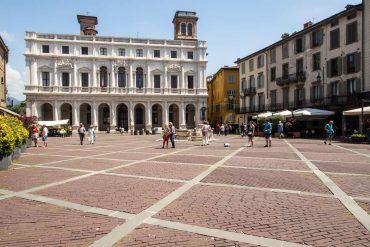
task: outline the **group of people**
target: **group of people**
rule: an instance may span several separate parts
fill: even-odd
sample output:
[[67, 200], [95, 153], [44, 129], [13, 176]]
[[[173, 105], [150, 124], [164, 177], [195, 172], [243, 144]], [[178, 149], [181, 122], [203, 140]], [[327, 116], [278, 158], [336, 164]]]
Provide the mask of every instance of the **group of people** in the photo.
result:
[[217, 123], [215, 129], [215, 133], [216, 131], [217, 136], [221, 136], [222, 135], [227, 136], [228, 134], [233, 132], [233, 126], [229, 124], [223, 124]]
[[80, 141], [80, 145], [83, 145], [84, 138], [86, 133], [87, 132], [89, 136], [88, 138], [89, 140], [89, 144], [94, 144], [96, 137], [96, 135], [94, 127], [92, 126], [89, 127], [87, 131], [86, 129], [82, 123], [80, 123], [78, 130], [77, 130], [79, 135]]
[[168, 148], [169, 139], [171, 142], [172, 148], [175, 148], [175, 141], [176, 133], [176, 129], [172, 122], [169, 122], [169, 124], [164, 126], [163, 131], [162, 129], [162, 133], [163, 143], [162, 148]]
[[[32, 128], [32, 135], [31, 137], [34, 143], [34, 147], [39, 147], [39, 135], [40, 137], [39, 131], [39, 127], [38, 129], [37, 125], [33, 125]], [[48, 135], [49, 131], [47, 127], [43, 125], [41, 135], [41, 139], [43, 143], [43, 147], [47, 147], [48, 143]]]

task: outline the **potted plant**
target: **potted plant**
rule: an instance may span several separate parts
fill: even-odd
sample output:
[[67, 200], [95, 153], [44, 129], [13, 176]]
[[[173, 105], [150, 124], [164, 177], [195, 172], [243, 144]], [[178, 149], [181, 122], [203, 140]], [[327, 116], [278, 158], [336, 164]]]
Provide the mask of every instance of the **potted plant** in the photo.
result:
[[366, 136], [363, 134], [353, 134], [351, 137], [352, 142], [359, 143], [366, 142]]
[[15, 146], [15, 139], [13, 135], [13, 132], [11, 128], [7, 123], [4, 116], [0, 116], [0, 170], [7, 170], [9, 166], [11, 163], [11, 155]]
[[28, 136], [26, 142], [26, 147], [28, 148], [32, 146], [32, 138], [31, 140], [32, 135], [32, 131], [33, 125], [37, 123], [37, 117], [35, 116], [28, 117], [24, 116], [22, 116], [18, 119], [23, 123], [24, 129], [25, 127], [28, 132]]

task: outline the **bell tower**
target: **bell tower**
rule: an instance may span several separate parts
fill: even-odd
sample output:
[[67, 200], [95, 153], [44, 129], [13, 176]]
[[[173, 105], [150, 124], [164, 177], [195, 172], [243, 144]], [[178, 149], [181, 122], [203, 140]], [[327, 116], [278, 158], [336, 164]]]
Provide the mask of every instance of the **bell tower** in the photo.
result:
[[77, 15], [77, 18], [80, 25], [80, 35], [87, 35], [94, 36], [99, 32], [96, 30], [96, 26], [98, 23], [97, 17], [93, 16]]
[[197, 22], [198, 18], [196, 12], [184, 11], [176, 11], [175, 15], [172, 22], [174, 25], [174, 39], [177, 40], [197, 40]]

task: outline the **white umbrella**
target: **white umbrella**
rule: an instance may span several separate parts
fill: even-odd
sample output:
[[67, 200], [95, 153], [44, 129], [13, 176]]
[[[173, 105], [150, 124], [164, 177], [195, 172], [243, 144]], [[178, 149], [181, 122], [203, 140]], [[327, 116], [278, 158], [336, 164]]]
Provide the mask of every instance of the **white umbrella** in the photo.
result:
[[286, 110], [284, 110], [279, 112], [273, 113], [273, 116], [277, 116], [288, 117], [292, 117], [293, 115], [292, 116], [292, 111]]
[[[346, 116], [358, 116], [362, 115], [362, 108], [357, 108], [355, 109], [350, 110], [346, 111], [343, 111], [343, 115]], [[370, 115], [370, 106], [366, 107], [364, 107], [363, 110], [364, 115]]]
[[69, 123], [69, 119], [66, 119], [64, 120], [47, 121], [38, 121], [38, 124], [42, 126], [44, 125], [50, 127], [61, 125], [64, 125]]
[[268, 112], [261, 113], [257, 115], [253, 115], [252, 118], [253, 119], [264, 118], [268, 118], [272, 116], [273, 115], [272, 113], [268, 111]]
[[302, 117], [306, 116], [311, 117], [324, 117], [336, 114], [332, 111], [322, 110], [321, 109], [309, 108], [302, 108], [304, 109], [300, 109], [293, 111], [293, 115], [296, 117]]

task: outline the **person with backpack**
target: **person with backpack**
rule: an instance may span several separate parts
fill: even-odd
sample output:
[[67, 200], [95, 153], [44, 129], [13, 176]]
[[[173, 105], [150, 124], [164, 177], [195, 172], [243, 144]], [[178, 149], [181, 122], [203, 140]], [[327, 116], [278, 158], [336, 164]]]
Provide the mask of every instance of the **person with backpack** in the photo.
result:
[[81, 122], [78, 129], [78, 133], [80, 138], [80, 144], [83, 145], [83, 142], [86, 130], [83, 124]]

